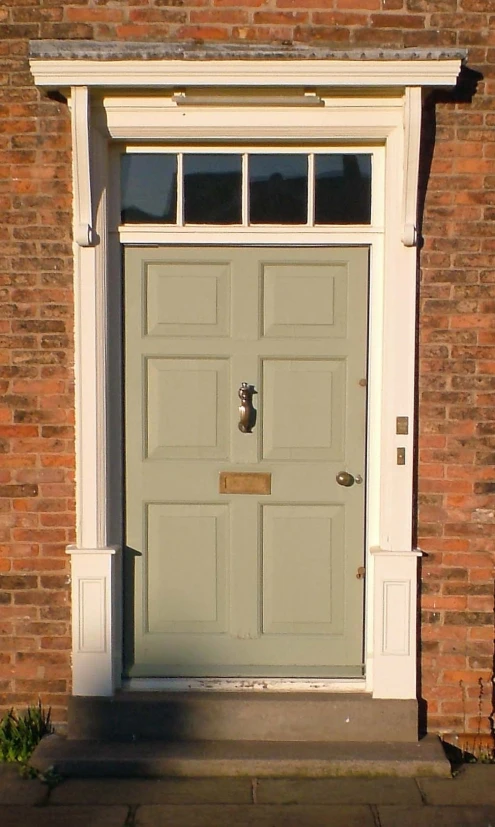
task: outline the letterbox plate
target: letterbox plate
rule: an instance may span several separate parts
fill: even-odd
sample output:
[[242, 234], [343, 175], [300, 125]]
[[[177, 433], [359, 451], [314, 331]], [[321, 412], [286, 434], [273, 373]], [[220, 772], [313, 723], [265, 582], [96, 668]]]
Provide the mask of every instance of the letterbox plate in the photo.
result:
[[264, 495], [271, 494], [271, 473], [226, 472], [220, 472], [219, 481], [219, 492], [223, 494], [260, 494]]

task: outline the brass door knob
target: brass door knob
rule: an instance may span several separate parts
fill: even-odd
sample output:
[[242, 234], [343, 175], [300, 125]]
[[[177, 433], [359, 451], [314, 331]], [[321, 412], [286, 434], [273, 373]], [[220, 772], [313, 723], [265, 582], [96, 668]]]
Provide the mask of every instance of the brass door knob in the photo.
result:
[[355, 481], [356, 481], [353, 475], [346, 471], [342, 471], [337, 474], [336, 479], [337, 483], [342, 486], [346, 487], [350, 487], [354, 485]]

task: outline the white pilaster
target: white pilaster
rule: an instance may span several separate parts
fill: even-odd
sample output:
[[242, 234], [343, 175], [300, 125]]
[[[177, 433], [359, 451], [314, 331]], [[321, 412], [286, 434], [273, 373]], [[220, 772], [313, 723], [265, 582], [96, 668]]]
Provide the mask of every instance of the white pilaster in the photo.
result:
[[121, 635], [117, 610], [118, 600], [115, 590], [118, 579], [116, 570], [119, 564], [118, 548], [94, 549], [73, 547], [68, 547], [67, 552], [71, 557], [73, 640], [73, 695], [111, 696], [120, 682], [119, 660], [115, 655], [117, 642]]
[[[74, 225], [75, 377], [76, 439], [76, 493], [77, 511], [76, 544], [66, 550], [71, 555], [73, 666], [73, 695], [111, 695], [120, 684], [122, 639], [120, 608], [121, 561], [118, 546], [108, 546], [107, 527], [107, 330], [108, 326], [106, 262], [107, 248], [106, 185], [107, 145], [101, 134], [90, 127], [90, 104], [88, 88], [75, 86], [71, 91], [73, 154]], [[92, 199], [93, 191], [97, 196], [95, 208]]]
[[385, 699], [412, 699], [417, 697], [416, 651], [417, 637], [416, 609], [417, 603], [417, 565], [420, 552], [395, 552], [372, 549], [372, 558], [374, 562], [374, 641], [373, 664], [373, 697]]

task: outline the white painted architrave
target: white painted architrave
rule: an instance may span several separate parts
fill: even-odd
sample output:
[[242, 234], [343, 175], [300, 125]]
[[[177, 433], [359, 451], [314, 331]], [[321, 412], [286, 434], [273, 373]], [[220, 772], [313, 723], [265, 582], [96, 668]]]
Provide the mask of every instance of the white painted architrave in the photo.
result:
[[[116, 266], [114, 255], [108, 256], [107, 145], [112, 139], [135, 141], [157, 140], [183, 142], [200, 135], [205, 140], [289, 139], [381, 142], [385, 147], [384, 220], [382, 226], [371, 227], [368, 233], [359, 231], [318, 233], [318, 243], [370, 243], [373, 278], [370, 329], [370, 369], [367, 596], [365, 689], [380, 698], [416, 698], [416, 603], [417, 551], [412, 548], [412, 473], [413, 469], [416, 252], [414, 245], [421, 104], [420, 86], [453, 86], [460, 68], [460, 60], [430, 61], [252, 61], [164, 61], [34, 60], [30, 64], [37, 84], [51, 88], [71, 85], [74, 137], [76, 360], [77, 542], [69, 551], [72, 561], [74, 695], [111, 695], [120, 684], [122, 651], [120, 554], [109, 542], [109, 502], [116, 493], [109, 490], [106, 460], [109, 451], [107, 342], [109, 338], [107, 280]], [[190, 86], [227, 87], [254, 87], [267, 84], [282, 87], [306, 86], [355, 87], [349, 98], [324, 94], [324, 108], [277, 107], [177, 107], [171, 99], [175, 89]], [[94, 108], [95, 124], [89, 129], [80, 116], [89, 98], [81, 87], [161, 88], [162, 97], [108, 94]], [[122, 229], [121, 240], [127, 243], [191, 243], [190, 237], [142, 227]], [[85, 246], [79, 228], [83, 212], [95, 228], [94, 247]], [[409, 435], [396, 436], [396, 416], [409, 416]], [[253, 236], [231, 234], [228, 243], [256, 243]], [[290, 230], [291, 243], [312, 243], [308, 235]], [[194, 242], [214, 241], [215, 233], [196, 232]], [[406, 465], [397, 466], [397, 447], [406, 448]], [[384, 95], [376, 87], [388, 88]]]

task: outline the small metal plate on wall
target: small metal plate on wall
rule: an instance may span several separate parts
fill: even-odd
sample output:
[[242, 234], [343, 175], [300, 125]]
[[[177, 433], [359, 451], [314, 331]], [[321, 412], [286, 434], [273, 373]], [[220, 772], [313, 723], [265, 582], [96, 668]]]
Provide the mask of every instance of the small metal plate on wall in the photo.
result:
[[271, 494], [271, 473], [226, 472], [220, 472], [219, 481], [219, 492], [222, 494]]
[[408, 435], [409, 429], [409, 418], [406, 416], [398, 416], [396, 419], [396, 435]]

